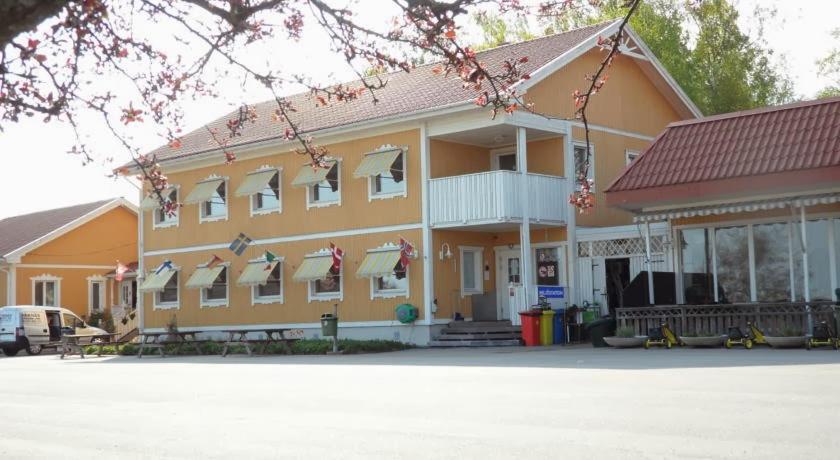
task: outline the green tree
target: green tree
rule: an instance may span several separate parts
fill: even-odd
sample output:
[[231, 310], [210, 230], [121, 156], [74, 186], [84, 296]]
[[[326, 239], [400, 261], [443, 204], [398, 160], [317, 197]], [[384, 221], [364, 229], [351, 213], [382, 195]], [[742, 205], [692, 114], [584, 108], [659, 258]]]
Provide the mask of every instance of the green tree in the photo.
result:
[[[827, 77], [831, 79], [833, 83], [819, 91], [816, 95], [817, 98], [840, 96], [840, 47], [836, 47], [831, 50], [827, 56], [817, 61], [819, 75]], [[840, 42], [840, 28], [832, 30], [831, 35], [836, 42]]]
[[510, 21], [495, 13], [486, 11], [481, 11], [473, 14], [473, 19], [480, 28], [482, 32], [482, 41], [473, 47], [478, 51], [499, 46], [512, 41], [522, 41], [531, 39], [537, 36], [531, 32], [527, 21], [525, 17], [518, 17]]

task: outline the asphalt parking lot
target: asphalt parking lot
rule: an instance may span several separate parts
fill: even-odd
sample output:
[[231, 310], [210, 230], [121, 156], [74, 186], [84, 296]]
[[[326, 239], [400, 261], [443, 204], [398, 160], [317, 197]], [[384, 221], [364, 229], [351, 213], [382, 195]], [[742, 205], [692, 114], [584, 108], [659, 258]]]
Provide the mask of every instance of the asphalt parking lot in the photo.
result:
[[104, 456], [124, 458], [534, 458], [545, 459], [570, 458], [836, 458], [840, 452], [840, 352], [829, 350], [623, 350], [570, 347], [425, 350], [353, 356], [194, 357], [110, 357], [60, 360], [57, 355], [0, 357], [0, 458], [79, 458]]

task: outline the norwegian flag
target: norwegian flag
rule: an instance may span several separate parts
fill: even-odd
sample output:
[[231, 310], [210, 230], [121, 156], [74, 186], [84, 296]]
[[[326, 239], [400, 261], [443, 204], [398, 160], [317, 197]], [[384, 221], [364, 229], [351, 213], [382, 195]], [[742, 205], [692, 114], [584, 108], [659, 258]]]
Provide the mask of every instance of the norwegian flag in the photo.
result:
[[343, 258], [344, 252], [341, 248], [337, 247], [334, 243], [330, 243], [330, 251], [332, 256], [333, 264], [331, 270], [334, 274], [340, 273], [340, 270]]
[[414, 246], [403, 238], [400, 238], [399, 244], [400, 250], [400, 262], [403, 268], [403, 269], [407, 269], [410, 263], [410, 259], [415, 257]]
[[124, 280], [124, 274], [130, 269], [125, 265], [123, 265], [118, 259], [117, 261], [115, 273], [115, 280], [119, 282]]

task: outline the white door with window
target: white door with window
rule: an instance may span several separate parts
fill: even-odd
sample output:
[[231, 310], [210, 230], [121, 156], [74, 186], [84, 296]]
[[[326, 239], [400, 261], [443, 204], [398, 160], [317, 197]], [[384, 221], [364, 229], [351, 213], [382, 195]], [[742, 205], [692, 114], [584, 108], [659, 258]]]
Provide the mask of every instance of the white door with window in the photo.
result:
[[510, 320], [514, 319], [512, 313], [519, 311], [515, 304], [518, 300], [517, 292], [521, 291], [522, 283], [522, 275], [521, 254], [519, 249], [505, 249], [496, 251], [497, 257], [497, 318], [500, 320]]

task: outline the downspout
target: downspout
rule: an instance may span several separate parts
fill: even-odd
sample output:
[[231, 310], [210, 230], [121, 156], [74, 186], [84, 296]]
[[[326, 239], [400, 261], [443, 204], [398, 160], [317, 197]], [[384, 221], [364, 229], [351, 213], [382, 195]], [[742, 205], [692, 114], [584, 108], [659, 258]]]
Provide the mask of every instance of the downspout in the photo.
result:
[[432, 244], [432, 232], [430, 226], [430, 199], [429, 195], [430, 165], [430, 147], [427, 124], [423, 123], [420, 128], [421, 183], [421, 199], [423, 263], [423, 283], [424, 297], [423, 324], [431, 326], [434, 321], [434, 275], [433, 266], [434, 262]]
[[[576, 211], [571, 205], [566, 204], [566, 214], [567, 246], [566, 250], [567, 266], [567, 286], [568, 290], [566, 297], [567, 308], [577, 303], [579, 297], [578, 280], [577, 272], [578, 268], [578, 245], [576, 235]], [[565, 126], [566, 132], [564, 138], [564, 173], [567, 183], [566, 196], [570, 195], [575, 186], [575, 169], [574, 148], [572, 134], [572, 127], [570, 122], [566, 121]]]

